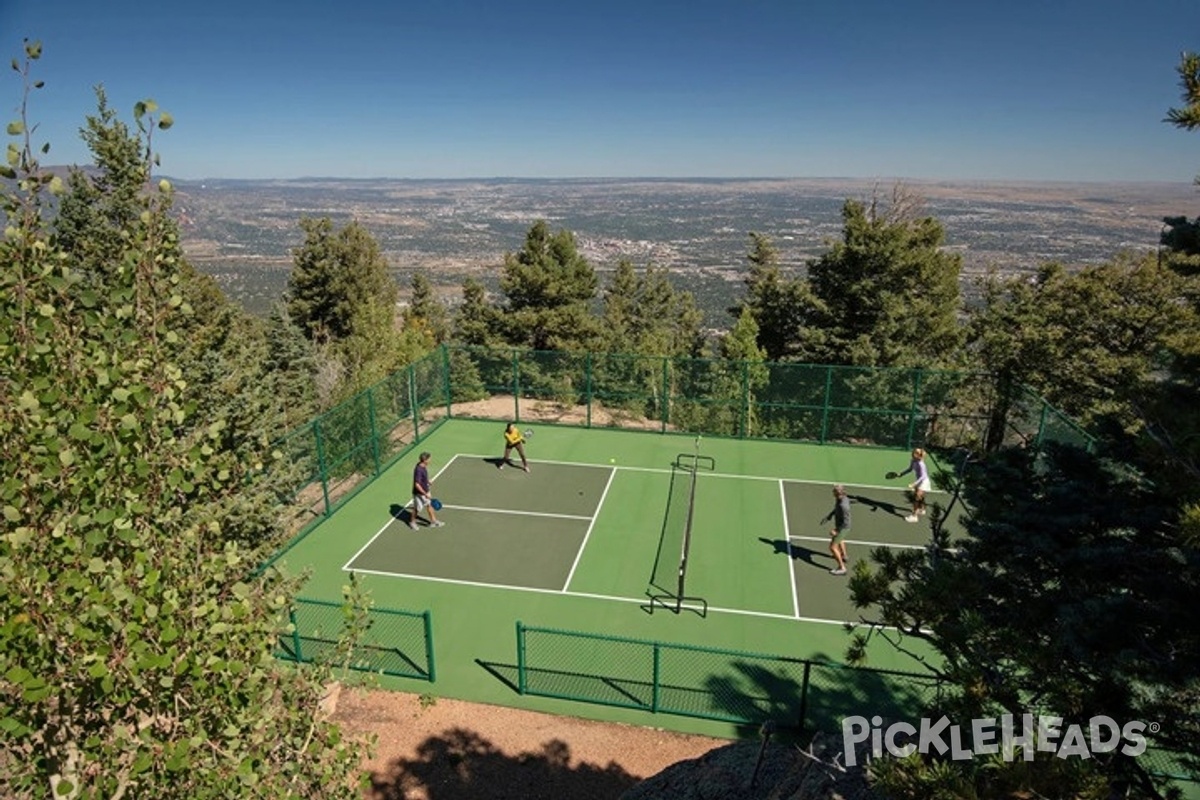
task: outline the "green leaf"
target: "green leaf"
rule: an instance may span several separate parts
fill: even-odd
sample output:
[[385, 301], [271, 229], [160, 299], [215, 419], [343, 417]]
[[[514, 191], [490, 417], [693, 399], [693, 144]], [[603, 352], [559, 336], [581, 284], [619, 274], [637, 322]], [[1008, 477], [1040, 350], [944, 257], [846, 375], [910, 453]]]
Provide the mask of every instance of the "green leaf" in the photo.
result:
[[25, 131], [24, 123], [20, 121], [12, 121], [7, 126], [7, 131], [8, 135], [15, 136], [23, 134]]
[[18, 736], [30, 730], [26, 725], [16, 718], [10, 717], [0, 718], [0, 730], [14, 736]]
[[33, 674], [26, 668], [19, 666], [15, 666], [5, 673], [5, 678], [10, 682], [14, 684], [22, 684], [33, 677]]
[[27, 685], [22, 695], [23, 701], [32, 703], [41, 701], [53, 693], [52, 688], [39, 679], [34, 685]]

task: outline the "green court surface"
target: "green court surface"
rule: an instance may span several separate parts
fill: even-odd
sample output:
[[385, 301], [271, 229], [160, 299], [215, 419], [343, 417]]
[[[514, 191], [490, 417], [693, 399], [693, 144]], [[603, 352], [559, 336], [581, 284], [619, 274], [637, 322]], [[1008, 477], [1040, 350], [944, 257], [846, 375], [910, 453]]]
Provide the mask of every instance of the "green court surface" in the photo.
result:
[[[387, 471], [287, 550], [277, 562], [286, 571], [308, 575], [302, 597], [337, 602], [352, 571], [376, 607], [431, 612], [436, 681], [386, 677], [384, 685], [409, 691], [722, 736], [738, 735], [736, 726], [712, 720], [520, 694], [517, 690], [517, 625], [797, 659], [840, 662], [849, 640], [843, 623], [857, 621], [845, 577], [830, 575], [829, 524], [820, 520], [833, 508], [832, 484], [844, 483], [852, 500], [853, 526], [847, 542], [851, 561], [866, 558], [873, 547], [923, 548], [931, 535], [928, 520], [906, 523], [905, 479], [886, 481], [883, 474], [908, 467], [907, 452], [754, 440], [706, 439], [637, 431], [541, 426], [526, 446], [532, 469], [498, 468], [503, 425], [492, 421], [446, 420]], [[683, 608], [649, 602], [650, 594], [674, 593], [682, 522], [680, 469], [699, 453]], [[409, 529], [412, 472], [419, 449], [432, 452], [433, 494], [445, 504], [438, 514], [445, 527]], [[920, 664], [875, 637], [868, 663], [874, 668], [920, 672]], [[928, 502], [946, 503], [948, 495], [935, 490]]]

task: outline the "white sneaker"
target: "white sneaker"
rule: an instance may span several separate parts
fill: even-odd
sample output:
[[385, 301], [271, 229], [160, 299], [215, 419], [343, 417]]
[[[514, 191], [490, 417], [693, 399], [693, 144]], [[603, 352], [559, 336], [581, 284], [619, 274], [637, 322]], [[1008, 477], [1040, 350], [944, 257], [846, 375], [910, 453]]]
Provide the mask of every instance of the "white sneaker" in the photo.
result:
[[905, 517], [905, 521], [909, 523], [915, 523], [919, 521], [919, 517], [915, 514], [911, 514]]
[[410, 529], [414, 530], [414, 531], [419, 529], [419, 528], [418, 524], [414, 521], [415, 522], [410, 522], [409, 525]]
[[431, 523], [430, 527], [437, 528], [443, 527], [445, 524], [444, 522], [439, 520], [432, 523]]
[[830, 574], [835, 575], [845, 575], [848, 571], [844, 568], [835, 568], [829, 570]]

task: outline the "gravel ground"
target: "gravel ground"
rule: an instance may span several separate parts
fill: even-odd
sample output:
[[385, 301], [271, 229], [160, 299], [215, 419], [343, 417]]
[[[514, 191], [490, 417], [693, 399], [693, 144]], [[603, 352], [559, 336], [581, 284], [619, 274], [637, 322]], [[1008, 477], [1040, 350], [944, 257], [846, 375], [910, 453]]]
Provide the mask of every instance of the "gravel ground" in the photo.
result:
[[364, 765], [373, 779], [365, 797], [375, 800], [615, 800], [634, 785], [677, 762], [695, 758], [729, 743], [723, 740], [638, 727], [571, 718], [541, 713], [398, 692], [346, 689], [341, 692], [333, 718], [350, 735], [376, 735], [375, 753]]

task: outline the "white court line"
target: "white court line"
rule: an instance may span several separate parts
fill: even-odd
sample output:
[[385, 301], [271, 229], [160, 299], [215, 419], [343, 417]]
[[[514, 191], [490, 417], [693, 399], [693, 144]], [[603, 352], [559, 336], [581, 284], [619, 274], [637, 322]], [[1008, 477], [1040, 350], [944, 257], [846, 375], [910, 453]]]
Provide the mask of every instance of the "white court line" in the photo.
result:
[[[792, 483], [822, 485], [832, 485], [835, 481], [794, 478], [781, 478], [777, 476], [763, 476], [710, 472], [698, 470], [697, 477], [704, 477], [761, 481], [783, 481]], [[672, 474], [672, 469], [664, 468], [625, 466], [618, 464], [605, 465], [592, 463], [555, 460], [538, 460], [530, 459], [531, 463], [538, 463], [606, 469], [611, 469], [666, 474]], [[902, 492], [903, 488], [893, 485], [858, 484], [842, 482], [843, 486], [865, 489]], [[494, 455], [469, 454], [464, 453], [455, 455], [466, 458], [495, 459]], [[927, 495], [947, 493], [935, 488], [928, 492]]]
[[371, 537], [367, 541], [351, 558], [342, 568], [343, 571], [348, 571], [348, 567], [352, 563], [366, 550], [370, 547], [373, 543], [393, 522], [397, 521], [395, 517], [389, 515], [388, 521]]
[[609, 477], [600, 499], [595, 508], [592, 516], [571, 568], [563, 586], [562, 592], [567, 592], [570, 583], [576, 570], [596, 521], [600, 509], [603, 505], [608, 492], [616, 475], [616, 471], [614, 468], [610, 473]]
[[[349, 564], [358, 558], [365, 550], [369, 548], [378, 537], [394, 522], [399, 521], [393, 516], [389, 515], [388, 520], [352, 557], [342, 568], [343, 571], [348, 571]], [[434, 479], [442, 474], [459, 455], [455, 454], [446, 463], [431, 479], [431, 486]], [[413, 505], [411, 499], [402, 507], [406, 509]], [[412, 487], [410, 485], [409, 490], [410, 496]]]
[[[633, 598], [533, 587], [522, 587], [432, 576], [397, 573], [365, 569], [351, 570], [359, 574], [366, 574], [431, 582], [524, 593], [551, 594], [560, 597], [569, 597], [625, 603], [649, 604], [649, 598]], [[790, 621], [798, 621], [843, 626], [847, 624], [867, 626], [862, 620], [849, 620], [843, 621], [820, 618], [800, 617], [789, 614], [753, 611], [742, 609], [709, 606], [707, 611], [724, 614]], [[684, 604], [684, 608], [690, 610], [700, 610], [700, 606], [691, 606]]]
[[[358, 569], [350, 570], [350, 566], [396, 519], [389, 515], [388, 520], [341, 569], [345, 571], [488, 588], [555, 594], [628, 603], [632, 602], [643, 603], [648, 601], [611, 596], [571, 592], [566, 588], [581, 558], [586, 542], [595, 523], [596, 515], [589, 517], [514, 511], [502, 509], [443, 506], [487, 513], [504, 513], [592, 520], [563, 589], [559, 590], [517, 587], [427, 576]], [[841, 625], [848, 622], [800, 616], [794, 572], [791, 568], [791, 539], [825, 542], [821, 537], [792, 536], [787, 531], [787, 517], [785, 508], [784, 516], [785, 538], [788, 547], [789, 565], [793, 590], [793, 614], [789, 615], [709, 606], [709, 610], [725, 614]], [[601, 499], [602, 504], [617, 470], [623, 470], [665, 474], [673, 474], [673, 469], [593, 464], [594, 463], [551, 460], [539, 460], [535, 463], [585, 467], [610, 470], [610, 475]], [[817, 484], [828, 485], [827, 481], [717, 473], [697, 472], [697, 476], [777, 482], [783, 492], [786, 483]], [[431, 479], [438, 477], [458, 458], [495, 458], [490, 455], [455, 453]], [[924, 549], [923, 546], [862, 542], [846, 540], [851, 543], [873, 546]], [[886, 490], [897, 487], [846, 483], [846, 486]], [[858, 625], [862, 621], [848, 621]]]
[[578, 520], [593, 520], [594, 516], [564, 514], [543, 512], [503, 509], [487, 507], [476, 507], [453, 504], [443, 504], [443, 509], [460, 510], [489, 513], [563, 519]]
[[780, 478], [779, 483], [780, 498], [787, 556], [787, 564], [793, 601], [794, 616], [799, 619], [799, 604], [793, 555], [791, 545], [791, 536], [789, 530], [786, 502], [786, 489], [784, 480]]
[[[885, 547], [901, 549], [907, 549], [922, 550], [926, 549], [927, 545], [917, 545], [894, 543], [888, 543], [869, 541], [850, 539], [843, 540], [848, 544], [852, 544], [875, 547]], [[791, 539], [806, 541], [821, 542], [829, 541], [827, 538], [798, 535], [788, 537]], [[958, 552], [953, 548], [949, 548], [949, 552]]]

